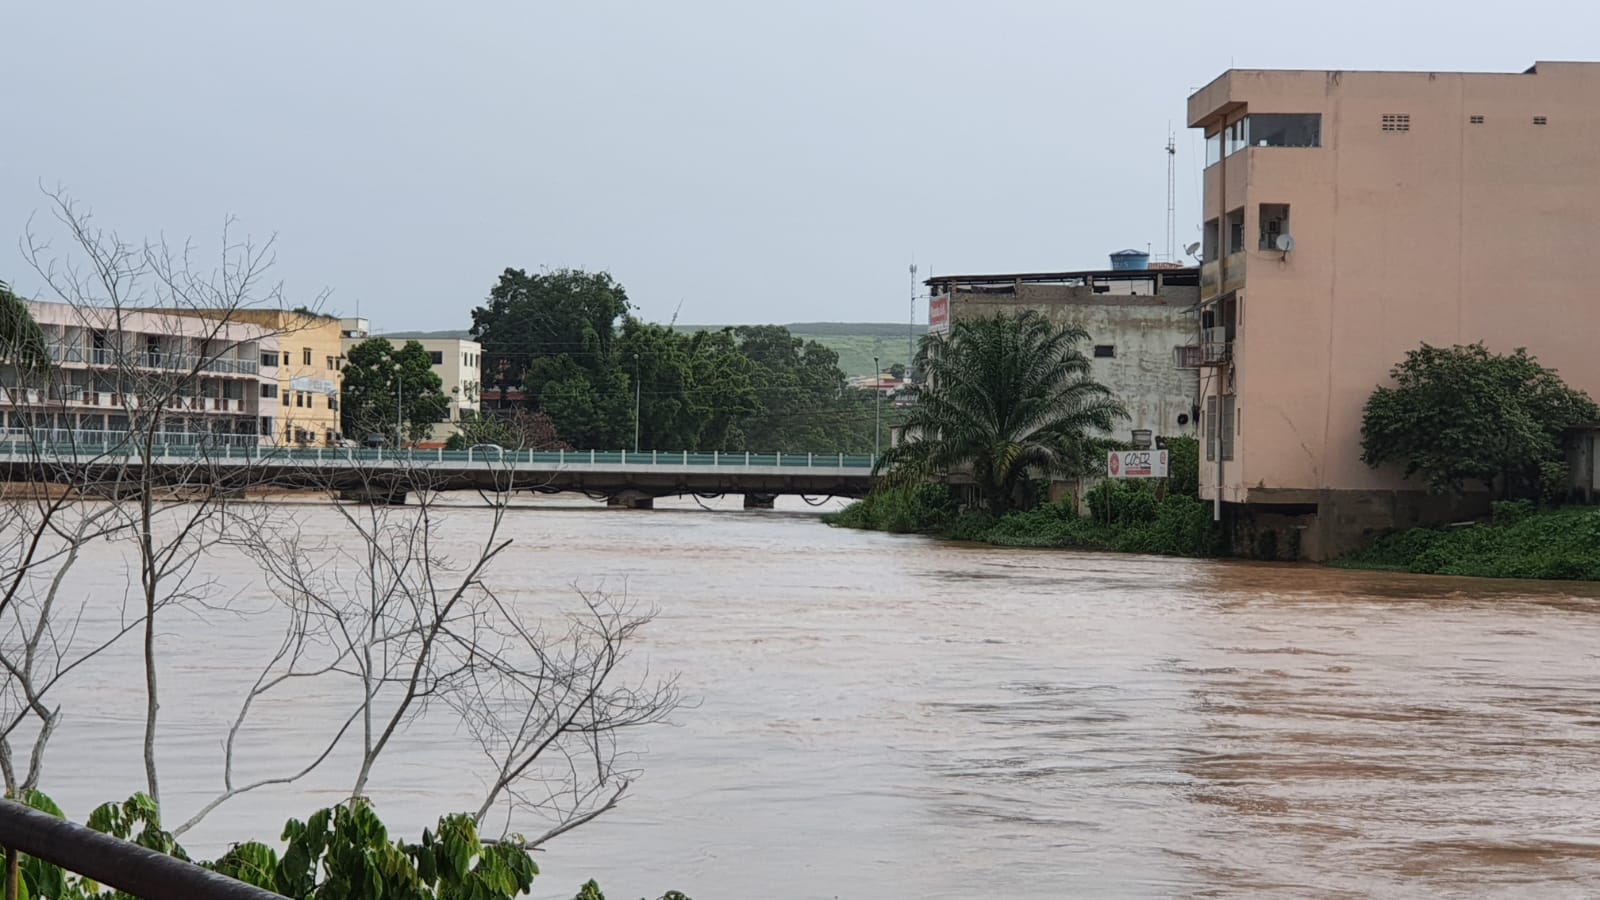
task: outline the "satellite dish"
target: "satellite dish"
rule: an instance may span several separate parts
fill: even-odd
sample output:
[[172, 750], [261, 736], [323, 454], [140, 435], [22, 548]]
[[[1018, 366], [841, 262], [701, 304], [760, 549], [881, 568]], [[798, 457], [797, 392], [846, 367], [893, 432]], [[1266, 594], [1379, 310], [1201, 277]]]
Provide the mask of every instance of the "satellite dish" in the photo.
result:
[[1200, 242], [1195, 242], [1188, 245], [1185, 249], [1185, 254], [1188, 255], [1193, 256], [1201, 246]]
[[1294, 249], [1295, 243], [1291, 235], [1285, 233], [1279, 235], [1276, 239], [1275, 244], [1276, 248], [1286, 254]]

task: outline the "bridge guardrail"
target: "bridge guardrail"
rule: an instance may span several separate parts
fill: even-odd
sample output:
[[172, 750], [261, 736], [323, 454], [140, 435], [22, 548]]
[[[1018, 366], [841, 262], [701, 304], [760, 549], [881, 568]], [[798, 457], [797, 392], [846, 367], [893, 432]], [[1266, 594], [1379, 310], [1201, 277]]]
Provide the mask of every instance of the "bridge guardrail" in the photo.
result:
[[[871, 470], [875, 460], [872, 455], [665, 451], [608, 451], [586, 450], [560, 451], [391, 450], [363, 448], [205, 447], [189, 444], [156, 444], [151, 447], [154, 456], [166, 459], [186, 459], [204, 457], [248, 463], [307, 463], [316, 464], [405, 462], [415, 464], [463, 463], [468, 464], [527, 466], [651, 466], [665, 468], [706, 467], [731, 470], [776, 468], [839, 469]], [[124, 462], [137, 454], [133, 444], [34, 443], [24, 440], [0, 441], [0, 459], [41, 455], [57, 461], [92, 463], [113, 459]]]

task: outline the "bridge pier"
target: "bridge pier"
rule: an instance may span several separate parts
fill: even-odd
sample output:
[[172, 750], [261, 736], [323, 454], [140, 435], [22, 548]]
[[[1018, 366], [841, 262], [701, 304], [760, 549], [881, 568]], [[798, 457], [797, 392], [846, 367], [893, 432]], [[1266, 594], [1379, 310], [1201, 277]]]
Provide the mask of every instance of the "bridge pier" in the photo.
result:
[[774, 508], [776, 495], [747, 493], [743, 495], [743, 509], [748, 510], [770, 510]]
[[643, 510], [652, 509], [654, 497], [637, 491], [624, 491], [607, 498], [607, 507], [613, 508]]

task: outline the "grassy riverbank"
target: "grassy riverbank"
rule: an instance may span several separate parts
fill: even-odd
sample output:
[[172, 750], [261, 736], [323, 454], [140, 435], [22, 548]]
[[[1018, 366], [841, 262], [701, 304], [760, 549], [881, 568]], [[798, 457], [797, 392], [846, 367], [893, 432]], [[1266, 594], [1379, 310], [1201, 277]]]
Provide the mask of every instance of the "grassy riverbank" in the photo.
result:
[[1088, 494], [1089, 515], [1081, 517], [1071, 505], [1047, 503], [1000, 517], [974, 510], [959, 511], [949, 488], [933, 484], [876, 493], [824, 518], [827, 523], [843, 527], [901, 533], [918, 533], [1009, 547], [1070, 548], [1185, 556], [1210, 556], [1216, 554], [1217, 540], [1209, 506], [1189, 495], [1158, 496], [1152, 483], [1104, 482]]
[[1569, 580], [1600, 580], [1600, 509], [1585, 507], [1536, 510], [1530, 502], [1496, 503], [1494, 515], [1487, 521], [1462, 526], [1407, 529], [1386, 534], [1367, 547], [1332, 563], [1340, 567], [1474, 577]]

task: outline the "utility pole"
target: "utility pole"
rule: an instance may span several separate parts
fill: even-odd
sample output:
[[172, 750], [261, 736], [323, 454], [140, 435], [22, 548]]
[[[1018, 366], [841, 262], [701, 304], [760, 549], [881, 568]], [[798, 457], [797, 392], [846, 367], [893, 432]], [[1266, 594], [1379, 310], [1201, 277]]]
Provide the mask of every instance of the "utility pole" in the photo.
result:
[[396, 378], [397, 408], [397, 435], [396, 450], [400, 449], [403, 445], [404, 436], [402, 386], [403, 382], [402, 376], [403, 368], [399, 361], [395, 361], [394, 366]]
[[638, 354], [634, 352], [633, 357], [635, 365], [635, 384], [634, 431], [634, 449], [637, 454], [640, 449], [640, 408], [641, 386], [639, 379], [639, 359]]
[[875, 462], [880, 453], [881, 413], [881, 370], [878, 357], [874, 355], [874, 380], [873, 384], [875, 411], [874, 449], [873, 456]]

